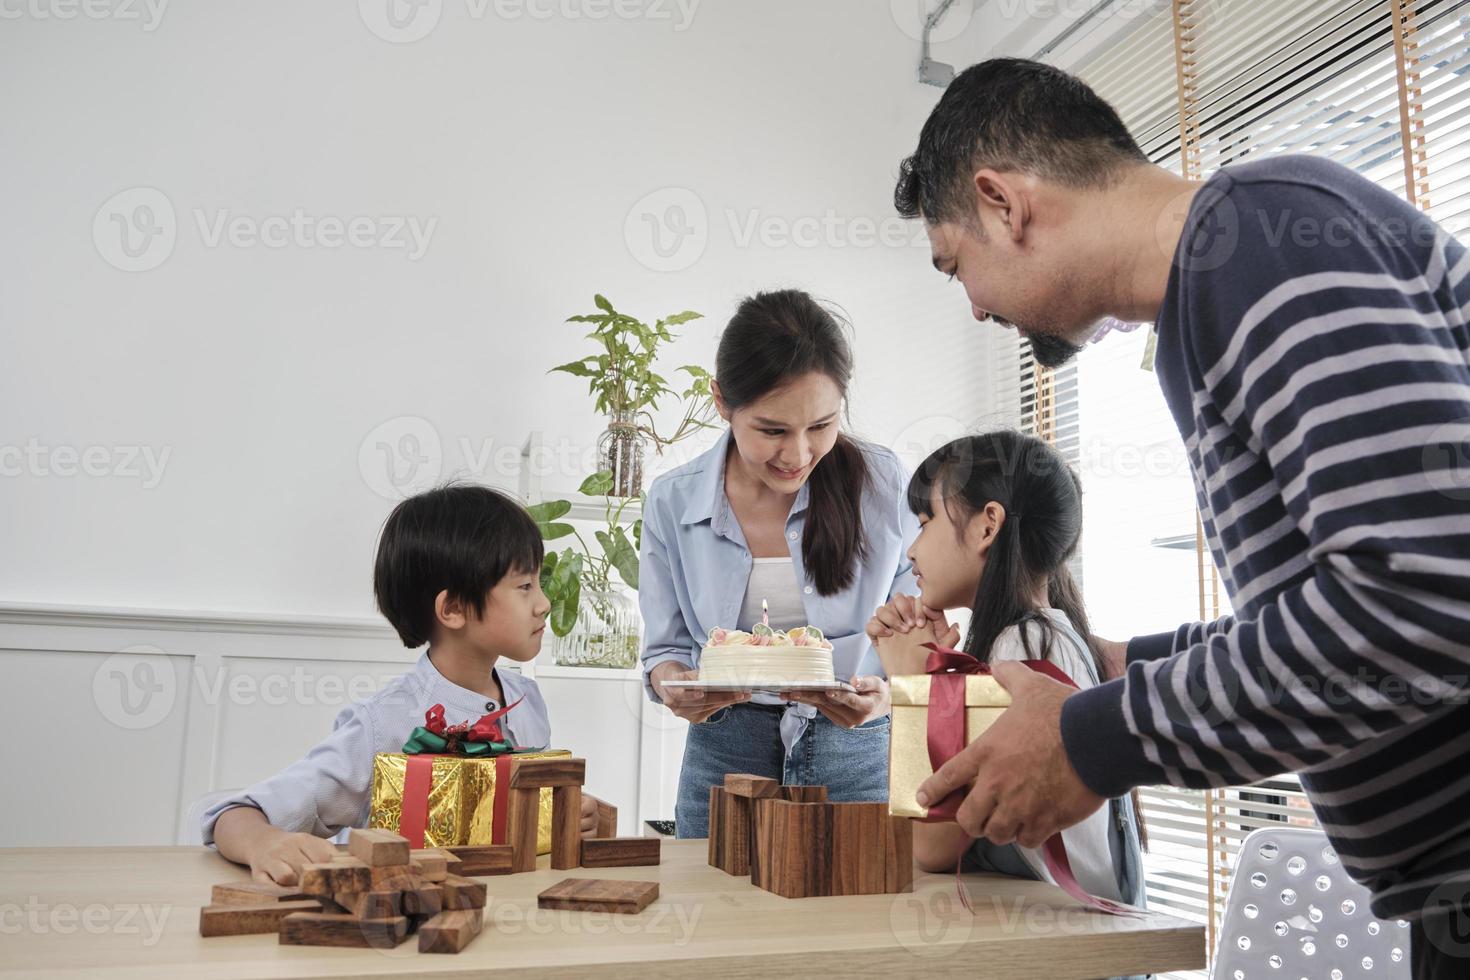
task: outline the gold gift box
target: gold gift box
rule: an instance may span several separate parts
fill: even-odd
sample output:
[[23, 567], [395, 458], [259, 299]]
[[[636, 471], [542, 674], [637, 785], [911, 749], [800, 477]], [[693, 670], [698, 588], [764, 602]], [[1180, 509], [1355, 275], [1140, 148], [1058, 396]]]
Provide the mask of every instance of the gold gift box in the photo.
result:
[[[424, 847], [492, 844], [492, 822], [496, 783], [496, 761], [494, 757], [472, 757], [437, 755], [432, 758], [428, 813], [424, 836]], [[375, 755], [368, 826], [398, 832], [408, 755], [401, 753], [379, 753]], [[552, 826], [552, 788], [540, 789], [537, 854], [550, 854]], [[516, 753], [514, 758], [527, 759], [569, 757], [569, 750], [548, 750], [537, 752]]]
[[[929, 810], [916, 802], [917, 790], [933, 773], [928, 750], [928, 709], [932, 677], [926, 674], [890, 677], [890, 688], [892, 705], [889, 770], [889, 813], [895, 816], [924, 818]], [[972, 742], [994, 723], [1011, 700], [1009, 693], [990, 674], [966, 674], [965, 679], [965, 744]]]

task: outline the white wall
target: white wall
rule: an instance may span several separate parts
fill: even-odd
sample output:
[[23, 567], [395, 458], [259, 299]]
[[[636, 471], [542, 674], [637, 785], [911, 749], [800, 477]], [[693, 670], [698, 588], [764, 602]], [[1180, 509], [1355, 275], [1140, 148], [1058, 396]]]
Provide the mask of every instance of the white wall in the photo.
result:
[[[596, 290], [637, 314], [703, 310], [667, 363], [711, 363], [719, 327], [746, 292], [797, 285], [842, 304], [855, 324], [858, 373], [851, 401], [857, 431], [915, 456], [989, 413], [985, 330], [971, 322], [960, 290], [932, 272], [922, 232], [892, 216], [893, 176], [940, 91], [914, 82], [918, 45], [903, 0], [719, 0], [638, 2], [427, 0], [432, 32], [409, 44], [380, 38], [383, 2], [227, 4], [180, 0], [158, 6], [30, 0], [0, 6], [0, 174], [0, 515], [0, 699], [11, 730], [63, 722], [68, 774], [12, 752], [0, 782], [63, 793], [49, 810], [15, 808], [0, 824], [0, 844], [167, 843], [192, 797], [272, 772], [325, 730], [343, 695], [272, 704], [249, 692], [249, 678], [390, 676], [412, 659], [374, 619], [368, 582], [376, 532], [396, 496], [379, 446], [417, 437], [418, 480], [460, 474], [515, 487], [517, 447], [533, 428], [569, 460], [543, 479], [548, 490], [574, 486], [599, 428], [579, 381], [543, 372], [589, 349], [563, 317], [587, 309]], [[595, 756], [588, 789], [617, 798], [625, 818], [670, 816], [669, 786], [683, 732], [664, 715], [644, 712], [635, 682], [542, 674], [563, 745]], [[366, 219], [375, 240], [402, 218], [433, 228], [421, 257], [401, 248], [328, 245], [338, 227], [277, 247], [213, 232], [222, 218], [247, 235], [298, 213], [314, 222]], [[123, 715], [113, 653], [141, 645], [157, 683], [168, 671], [175, 690], [147, 726]], [[934, 54], [962, 66], [984, 53], [978, 18]], [[647, 221], [694, 230], [666, 260], [654, 248]], [[181, 612], [92, 616], [95, 607]], [[243, 698], [212, 686], [246, 678]], [[117, 221], [134, 223], [128, 253]]]
[[[922, 234], [892, 217], [892, 177], [940, 90], [914, 83], [917, 46], [895, 4], [848, 0], [702, 0], [687, 19], [673, 0], [586, 5], [569, 0], [442, 0], [435, 29], [414, 43], [389, 43], [366, 26], [382, 3], [167, 3], [153, 30], [146, 5], [117, 8], [118, 17], [58, 19], [62, 0], [7, 6], [0, 39], [6, 137], [0, 143], [3, 196], [0, 421], [0, 599], [16, 602], [350, 616], [372, 615], [368, 573], [376, 531], [391, 505], [378, 447], [417, 433], [428, 460], [418, 476], [466, 474], [514, 487], [513, 451], [534, 427], [573, 457], [546, 485], [573, 485], [598, 426], [578, 380], [543, 372], [588, 350], [564, 316], [588, 308], [594, 290], [648, 316], [690, 307], [704, 312], [668, 361], [711, 363], [717, 331], [740, 296], [758, 288], [798, 285], [841, 303], [856, 325], [858, 374], [851, 405], [859, 432], [884, 441], [982, 416], [983, 340], [958, 291], [931, 271]], [[422, 258], [401, 248], [241, 244], [210, 237], [222, 216], [268, 232], [267, 219], [300, 212], [314, 220], [365, 217], [380, 234], [398, 217], [434, 225]], [[695, 231], [670, 271], [659, 271], [645, 219], [674, 221], [667, 205], [682, 204]], [[131, 272], [116, 220], [142, 220], [138, 204], [154, 204], [153, 223], [177, 233], [154, 238]], [[963, 65], [975, 44], [964, 35], [934, 53]], [[592, 20], [597, 10], [645, 14]]]

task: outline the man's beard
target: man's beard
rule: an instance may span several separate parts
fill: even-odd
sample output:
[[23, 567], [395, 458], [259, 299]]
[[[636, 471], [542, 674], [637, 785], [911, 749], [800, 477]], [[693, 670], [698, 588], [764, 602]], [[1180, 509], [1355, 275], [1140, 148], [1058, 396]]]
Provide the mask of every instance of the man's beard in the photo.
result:
[[1037, 333], [1026, 333], [1025, 337], [1030, 342], [1034, 360], [1039, 364], [1048, 368], [1058, 368], [1069, 362], [1082, 351], [1083, 346], [1058, 337]]

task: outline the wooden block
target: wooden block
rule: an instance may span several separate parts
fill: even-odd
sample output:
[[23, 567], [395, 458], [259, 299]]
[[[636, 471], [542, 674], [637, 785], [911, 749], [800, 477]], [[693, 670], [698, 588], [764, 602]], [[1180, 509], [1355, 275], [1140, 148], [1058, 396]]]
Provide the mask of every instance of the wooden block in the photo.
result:
[[503, 845], [473, 846], [457, 846], [445, 848], [461, 860], [461, 864], [457, 874], [463, 876], [483, 876], [509, 874], [513, 872], [513, 847], [508, 844]]
[[832, 803], [833, 815], [830, 863], [830, 895], [858, 895], [881, 894], [886, 891], [886, 842], [889, 818], [886, 803]]
[[780, 798], [789, 802], [804, 803], [827, 803], [827, 786], [781, 786], [780, 791]]
[[833, 804], [807, 804], [778, 800], [763, 800], [758, 803], [757, 824], [753, 848], [756, 853], [752, 858], [752, 880], [758, 887], [789, 898], [815, 897], [832, 894], [831, 853]]
[[512, 873], [521, 873], [535, 870], [537, 854], [540, 788], [523, 789], [511, 788], [509, 792], [507, 823], [507, 841], [512, 847]]
[[552, 841], [550, 865], [553, 869], [564, 870], [577, 867], [580, 858], [582, 789], [578, 786], [557, 786], [552, 789], [553, 800]]
[[711, 785], [709, 789], [707, 828], [708, 853], [707, 862], [711, 867], [724, 869], [723, 852], [725, 828], [724, 801], [726, 797], [723, 787], [718, 785]]
[[361, 890], [387, 890], [402, 891], [420, 887], [429, 882], [410, 864], [382, 866], [369, 868], [370, 883], [368, 888]]
[[320, 912], [321, 906], [318, 901], [308, 899], [295, 901], [272, 900], [253, 905], [214, 905], [200, 908], [200, 936], [207, 937], [259, 934], [278, 932], [283, 919], [293, 913]]
[[541, 759], [521, 759], [514, 763], [509, 785], [511, 789], [525, 789], [562, 786], [582, 786], [585, 781], [585, 759], [557, 757]]
[[433, 882], [442, 882], [448, 873], [448, 855], [443, 852], [417, 851], [410, 856], [409, 864], [418, 875], [426, 881]]
[[408, 920], [402, 916], [380, 919], [360, 919], [349, 914], [325, 914], [299, 912], [282, 918], [278, 943], [285, 945], [385, 948], [395, 947], [404, 941], [408, 934]]
[[597, 817], [596, 836], [601, 837], [613, 837], [617, 835], [618, 812], [616, 807], [601, 800], [597, 801]]
[[410, 854], [410, 865], [414, 857], [423, 856], [440, 856], [446, 861], [446, 872], [451, 875], [460, 873], [458, 869], [460, 858], [447, 848], [424, 848], [412, 850]]
[[310, 897], [298, 887], [247, 881], [245, 882], [215, 884], [212, 889], [211, 904], [216, 906], [225, 905], [257, 905], [273, 901], [296, 901]]
[[377, 867], [409, 864], [410, 851], [408, 839], [385, 829], [355, 828], [349, 831], [348, 845], [349, 853], [369, 866]]
[[724, 782], [724, 788], [726, 792], [736, 796], [754, 799], [779, 797], [782, 788], [777, 780], [748, 774], [726, 774]]
[[581, 866], [591, 868], [659, 865], [662, 841], [658, 838], [627, 837], [623, 838], [590, 838], [581, 840]]
[[329, 898], [339, 892], [364, 892], [372, 889], [372, 874], [367, 864], [356, 858], [339, 859], [323, 864], [308, 864], [302, 868], [300, 890], [309, 895]]
[[443, 890], [438, 884], [424, 883], [421, 887], [401, 892], [402, 911], [407, 916], [428, 917], [438, 914], [443, 908], [442, 902]]
[[372, 919], [392, 918], [403, 914], [402, 892], [391, 890], [371, 890], [366, 892], [354, 893], [338, 893], [332, 900], [346, 912], [359, 918]]
[[442, 910], [480, 909], [485, 907], [487, 896], [487, 885], [456, 875], [449, 875], [440, 886], [442, 894]]
[[418, 948], [420, 953], [459, 953], [481, 932], [484, 914], [482, 909], [443, 911], [421, 924], [418, 934]]
[[913, 819], [890, 815], [885, 839], [885, 892], [892, 894], [912, 892], [913, 888], [914, 859], [913, 854]]
[[538, 908], [578, 911], [602, 911], [629, 914], [639, 913], [659, 896], [659, 884], [655, 882], [570, 878], [562, 881], [540, 893], [538, 899]]

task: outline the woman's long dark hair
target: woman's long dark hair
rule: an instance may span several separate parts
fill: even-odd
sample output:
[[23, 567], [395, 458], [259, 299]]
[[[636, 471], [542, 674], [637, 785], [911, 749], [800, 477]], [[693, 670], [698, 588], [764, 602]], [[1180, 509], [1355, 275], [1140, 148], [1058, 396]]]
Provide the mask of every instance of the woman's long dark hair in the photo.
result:
[[[991, 545], [972, 605], [972, 616], [963, 651], [985, 664], [999, 635], [1016, 625], [1027, 657], [1045, 660], [1056, 638], [1056, 626], [1037, 609], [1035, 598], [1045, 582], [1048, 605], [1063, 612], [1084, 641], [1098, 678], [1106, 680], [1102, 659], [1097, 655], [1081, 593], [1066, 564], [1076, 553], [1082, 530], [1081, 481], [1056, 450], [1041, 440], [1018, 432], [1005, 430], [957, 439], [932, 453], [913, 475], [908, 488], [908, 506], [917, 516], [931, 517], [935, 494], [961, 534], [969, 519], [993, 501], [1005, 509], [1005, 516]], [[1142, 845], [1147, 842], [1137, 790], [1132, 795]], [[1041, 650], [1032, 649], [1030, 623], [1039, 627]]]
[[[716, 356], [716, 376], [724, 402], [733, 411], [751, 403], [803, 375], [814, 372], [829, 376], [846, 398], [852, 371], [852, 353], [838, 318], [803, 290], [761, 292], [742, 301], [723, 333]], [[859, 442], [840, 432], [833, 449], [816, 464], [809, 478], [810, 494], [802, 546], [803, 562], [820, 595], [839, 593], [853, 582], [858, 563], [869, 554], [861, 517], [861, 501], [872, 475]]]

